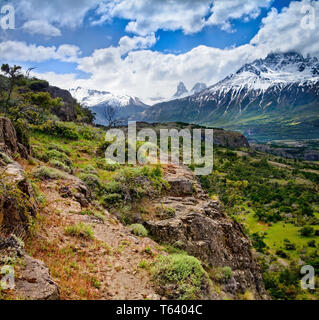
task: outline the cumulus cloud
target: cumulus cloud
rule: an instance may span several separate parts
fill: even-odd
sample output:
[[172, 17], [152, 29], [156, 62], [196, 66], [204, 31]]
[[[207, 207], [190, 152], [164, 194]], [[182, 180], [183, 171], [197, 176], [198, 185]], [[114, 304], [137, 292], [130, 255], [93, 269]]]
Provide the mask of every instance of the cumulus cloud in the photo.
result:
[[138, 96], [148, 103], [151, 103], [152, 98], [160, 96], [171, 97], [173, 94], [179, 81], [182, 79], [189, 88], [197, 82], [205, 82], [209, 84], [213, 84], [244, 64], [245, 63], [255, 58], [253, 48], [250, 44], [233, 49], [223, 50], [204, 46], [200, 46], [184, 54], [177, 55], [171, 54], [166, 54], [149, 50], [130, 51], [125, 57], [122, 57], [120, 47], [116, 48], [112, 47], [105, 49], [96, 50], [91, 56], [80, 59], [78, 68], [82, 71], [92, 73], [90, 79], [83, 82], [77, 82], [77, 85], [112, 91], [117, 93], [124, 92], [128, 94]]
[[26, 44], [25, 42], [17, 41], [5, 41], [0, 43], [0, 57], [4, 60], [12, 61], [31, 62], [41, 62], [54, 59], [55, 60], [59, 60], [65, 62], [76, 62], [80, 54], [80, 50], [77, 46], [69, 45], [65, 44], [58, 47], [52, 46], [50, 47], [38, 46], [34, 44]]
[[48, 24], [55, 24], [62, 27], [69, 27], [73, 28], [77, 27], [81, 25], [88, 11], [97, 7], [97, 5], [102, 1], [96, 0], [34, 0], [12, 0], [12, 2], [15, 7], [18, 14], [28, 21], [37, 20], [47, 21]]
[[50, 37], [54, 37], [61, 36], [61, 31], [57, 28], [50, 24], [46, 21], [42, 20], [32, 20], [25, 23], [24, 24], [22, 28], [24, 31], [30, 34], [37, 34], [46, 36]]
[[231, 21], [242, 18], [247, 22], [251, 19], [255, 19], [259, 16], [261, 12], [261, 8], [268, 8], [273, 1], [274, 0], [225, 0], [215, 0], [213, 6], [211, 10], [212, 14], [209, 18], [206, 24], [209, 25], [219, 25], [225, 30], [232, 30]]
[[293, 1], [288, 8], [284, 8], [280, 14], [274, 7], [265, 19], [262, 20], [263, 25], [256, 36], [252, 39], [251, 43], [256, 45], [262, 53], [263, 50], [284, 51], [294, 50], [306, 55], [306, 54], [319, 55], [319, 34], [318, 30], [319, 26], [319, 1], [312, 1], [304, 0], [300, 2]]
[[142, 35], [146, 35], [152, 32], [155, 32], [160, 29], [167, 30], [182, 30], [187, 34], [195, 33], [201, 31], [206, 25], [215, 25], [220, 26], [226, 30], [231, 30], [231, 20], [243, 18], [256, 18], [260, 13], [260, 8], [267, 8], [273, 0], [191, 0], [154, 0], [150, 1], [140, 0], [120, 0], [114, 1], [109, 0], [100, 4], [96, 12], [100, 15], [100, 19], [95, 23], [101, 23], [105, 21], [109, 21], [115, 17], [123, 18], [130, 21], [126, 28], [127, 31]]
[[[129, 21], [125, 30], [144, 36], [160, 29], [167, 30], [182, 30], [187, 34], [195, 33], [201, 31], [206, 25], [216, 25], [221, 27], [226, 30], [231, 29], [231, 20], [243, 18], [246, 20], [257, 17], [260, 13], [260, 8], [267, 8], [273, 0], [172, 0], [154, 0], [150, 1], [140, 0], [67, 0], [12, 0], [20, 16], [28, 23], [36, 21], [47, 21], [47, 26], [68, 27], [77, 27], [81, 25], [85, 17], [90, 10], [95, 10], [100, 19], [93, 21], [93, 24], [102, 23], [106, 21], [110, 21], [114, 18], [123, 18]], [[58, 34], [57, 29], [54, 34]]]
[[119, 48], [122, 55], [126, 54], [130, 51], [138, 49], [144, 49], [152, 47], [156, 42], [157, 40], [154, 33], [150, 34], [145, 37], [141, 37], [137, 36], [131, 37], [125, 36], [120, 39], [119, 44]]

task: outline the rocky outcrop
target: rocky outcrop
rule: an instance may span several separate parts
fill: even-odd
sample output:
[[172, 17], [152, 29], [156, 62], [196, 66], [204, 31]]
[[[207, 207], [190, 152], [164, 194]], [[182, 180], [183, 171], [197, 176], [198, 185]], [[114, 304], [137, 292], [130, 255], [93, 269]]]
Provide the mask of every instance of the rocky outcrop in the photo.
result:
[[57, 87], [51, 86], [49, 86], [45, 91], [49, 92], [52, 98], [61, 98], [63, 102], [61, 107], [58, 107], [52, 110], [54, 114], [55, 114], [59, 117], [61, 121], [73, 121], [77, 119], [77, 113], [75, 107], [75, 101], [69, 91], [61, 89]]
[[0, 152], [5, 152], [11, 154], [19, 153], [22, 157], [27, 158], [29, 153], [29, 152], [26, 147], [19, 143], [17, 136], [16, 131], [12, 123], [9, 119], [2, 117], [0, 117]]
[[249, 143], [246, 137], [240, 133], [239, 132], [235, 132], [222, 130], [215, 129], [214, 132], [214, 145], [222, 147], [230, 148], [234, 148], [249, 147]]
[[0, 201], [0, 227], [6, 232], [16, 232], [23, 233], [28, 232], [30, 218], [36, 216], [37, 206], [35, 196], [31, 184], [25, 177], [24, 171], [20, 165], [12, 159], [11, 154], [19, 153], [26, 157], [29, 155], [26, 148], [18, 142], [16, 132], [10, 120], [6, 118], [0, 118]]
[[62, 106], [54, 108], [52, 111], [55, 115], [59, 117], [61, 121], [74, 121], [77, 117], [77, 113], [75, 107], [76, 102], [69, 91], [65, 90], [59, 88], [54, 86], [50, 86], [48, 82], [44, 81], [37, 81], [30, 85], [30, 89], [36, 92], [48, 92], [52, 98], [58, 98], [62, 99]]
[[[233, 278], [226, 284], [225, 290], [236, 294], [244, 293], [246, 290], [251, 291], [256, 299], [267, 299], [268, 297], [263, 285], [261, 270], [256, 261], [250, 249], [250, 241], [244, 234], [240, 225], [226, 216], [220, 203], [209, 199], [198, 183], [192, 172], [185, 168], [175, 167], [170, 167], [165, 178], [173, 187], [170, 191], [170, 195], [165, 198], [160, 199], [155, 205], [173, 209], [175, 213], [172, 218], [154, 217], [150, 217], [145, 223], [150, 232], [159, 242], [173, 245], [185, 250], [190, 254], [198, 258], [211, 268], [228, 267], [232, 269]], [[192, 195], [186, 195], [190, 190], [190, 186], [192, 186]], [[180, 188], [177, 187], [178, 181], [180, 182]], [[184, 188], [187, 184], [188, 180], [188, 187]], [[180, 192], [185, 189], [186, 192]], [[177, 194], [174, 190], [178, 190]]]
[[23, 256], [25, 267], [20, 271], [19, 276], [16, 282], [15, 290], [18, 296], [22, 296], [26, 299], [37, 300], [59, 300], [60, 296], [59, 289], [56, 283], [51, 278], [49, 270], [42, 261], [34, 259], [27, 255]]
[[319, 161], [319, 150], [314, 150], [309, 147], [305, 145], [301, 142], [299, 146], [293, 147], [287, 148], [289, 147], [272, 147], [271, 145], [265, 144], [259, 144], [255, 143], [251, 144], [251, 149], [257, 151], [270, 154], [284, 158], [291, 159], [298, 159], [308, 161]]
[[6, 233], [14, 232], [20, 234], [28, 233], [30, 218], [36, 216], [37, 210], [37, 203], [32, 186], [25, 176], [22, 167], [16, 162], [11, 161], [13, 163], [1, 168], [1, 175], [0, 190], [2, 191], [0, 197], [0, 226]]

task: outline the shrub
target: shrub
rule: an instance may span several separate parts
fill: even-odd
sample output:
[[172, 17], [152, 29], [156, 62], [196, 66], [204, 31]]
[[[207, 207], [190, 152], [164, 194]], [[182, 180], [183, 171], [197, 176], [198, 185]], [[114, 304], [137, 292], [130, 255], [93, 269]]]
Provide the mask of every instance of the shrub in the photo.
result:
[[89, 239], [93, 239], [93, 232], [90, 226], [86, 225], [82, 223], [77, 223], [79, 224], [69, 226], [65, 228], [65, 234], [72, 236]]
[[96, 175], [97, 173], [96, 169], [92, 166], [90, 165], [89, 165], [85, 167], [84, 170], [85, 173], [90, 174]]
[[130, 229], [133, 234], [137, 236], [143, 237], [147, 237], [148, 236], [148, 232], [146, 228], [143, 225], [139, 224], [134, 224], [130, 226]]
[[277, 255], [282, 258], [286, 259], [290, 257], [282, 250], [277, 250], [276, 252], [276, 256]]
[[62, 162], [58, 160], [53, 160], [55, 159], [51, 160], [50, 159], [49, 163], [51, 166], [57, 169], [64, 171], [68, 173], [72, 173], [72, 169], [66, 165]]
[[58, 179], [63, 178], [64, 174], [60, 171], [53, 168], [51, 168], [44, 166], [42, 166], [37, 168], [33, 171], [33, 175], [36, 177], [42, 179], [40, 180]]
[[12, 164], [13, 162], [13, 160], [6, 154], [2, 152], [0, 152], [0, 159], [2, 159], [5, 164]]
[[293, 251], [296, 250], [296, 245], [293, 243], [292, 243], [287, 239], [284, 240], [285, 248], [285, 249], [289, 251]]
[[316, 244], [315, 240], [312, 240], [307, 243], [309, 247], [316, 248]]
[[71, 151], [67, 148], [66, 147], [62, 147], [54, 143], [52, 143], [48, 146], [48, 150], [55, 150], [60, 152], [63, 153], [67, 154], [69, 156], [71, 155]]
[[309, 237], [313, 235], [314, 235], [314, 228], [310, 226], [304, 226], [304, 227], [299, 230], [299, 231], [301, 235], [301, 236], [305, 237]]
[[115, 181], [111, 181], [109, 182], [103, 186], [105, 192], [108, 193], [120, 193], [122, 191], [120, 183]]
[[77, 140], [79, 139], [79, 135], [74, 124], [70, 123], [66, 123], [57, 121], [48, 121], [42, 125], [36, 127], [36, 129], [44, 133], [52, 135], [56, 137], [64, 138], [72, 140]]
[[52, 160], [52, 159], [61, 161], [62, 162], [66, 165], [69, 166], [71, 165], [71, 161], [70, 160], [66, 154], [56, 150], [49, 150], [44, 156], [44, 158], [47, 158], [48, 160]]
[[102, 201], [105, 206], [108, 207], [109, 205], [113, 205], [118, 203], [122, 201], [122, 195], [117, 193], [111, 193], [113, 194], [109, 194], [105, 196], [104, 196]]
[[228, 280], [232, 278], [232, 269], [229, 267], [225, 267], [221, 270], [223, 270], [224, 276], [226, 280]]
[[[152, 269], [153, 280], [157, 283], [163, 292], [168, 298], [173, 299], [189, 300], [200, 299], [202, 298], [202, 289], [208, 282], [208, 275], [204, 270], [199, 260], [192, 256], [178, 254], [167, 256], [160, 256], [156, 259], [154, 267]], [[172, 291], [172, 286], [176, 289]]]
[[99, 191], [102, 185], [100, 180], [99, 177], [93, 174], [81, 174], [80, 177], [80, 179], [88, 185], [91, 190], [95, 191]]
[[233, 274], [232, 273], [232, 269], [229, 267], [222, 267], [224, 268], [219, 267], [214, 269], [213, 269], [212, 273], [215, 280], [216, 279], [218, 281], [224, 282], [232, 278]]
[[105, 159], [101, 160], [97, 160], [96, 163], [97, 167], [100, 169], [113, 172], [121, 168], [121, 165], [116, 163], [112, 164], [111, 163], [107, 163]]

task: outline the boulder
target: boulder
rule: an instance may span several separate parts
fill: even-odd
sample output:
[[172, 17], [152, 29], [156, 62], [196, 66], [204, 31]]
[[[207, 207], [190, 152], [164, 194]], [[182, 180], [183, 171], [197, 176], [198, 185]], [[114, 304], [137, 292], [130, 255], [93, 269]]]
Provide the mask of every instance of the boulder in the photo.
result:
[[26, 147], [19, 143], [17, 136], [16, 131], [12, 123], [9, 119], [2, 117], [0, 117], [0, 151], [12, 154], [19, 153], [22, 157], [27, 158], [28, 158], [29, 151], [28, 151]]
[[19, 271], [18, 278], [15, 282], [15, 291], [17, 295], [22, 297], [26, 299], [37, 300], [59, 300], [60, 298], [59, 288], [55, 282], [51, 278], [49, 270], [42, 261], [34, 259], [27, 255], [24, 255], [23, 260], [24, 258], [25, 267]]

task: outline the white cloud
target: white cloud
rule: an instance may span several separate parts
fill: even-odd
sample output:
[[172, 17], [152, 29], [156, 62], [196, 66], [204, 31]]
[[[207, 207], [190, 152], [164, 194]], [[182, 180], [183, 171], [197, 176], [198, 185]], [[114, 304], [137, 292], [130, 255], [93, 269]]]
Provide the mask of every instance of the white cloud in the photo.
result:
[[106, 21], [110, 21], [114, 18], [123, 18], [129, 20], [126, 30], [144, 36], [160, 29], [167, 30], [182, 30], [187, 34], [199, 32], [207, 25], [216, 25], [220, 26], [224, 29], [231, 29], [231, 19], [252, 18], [256, 18], [260, 13], [260, 8], [267, 8], [273, 0], [164, 0], [105, 0], [103, 1], [95, 0], [12, 0], [20, 16], [26, 21], [47, 21], [48, 25], [60, 27], [76, 27], [80, 26], [89, 10], [95, 10], [99, 17], [93, 24], [102, 23]]
[[103, 49], [96, 50], [91, 56], [79, 60], [79, 69], [92, 74], [90, 79], [84, 81], [76, 82], [75, 87], [79, 85], [104, 90], [108, 90], [118, 93], [124, 92], [131, 95], [135, 95], [150, 103], [150, 99], [158, 96], [171, 97], [173, 94], [179, 81], [182, 79], [189, 88], [197, 82], [205, 82], [209, 84], [213, 84], [244, 64], [248, 61], [256, 58], [252, 45], [246, 45], [234, 49], [224, 50], [204, 46], [200, 46], [185, 54], [178, 55], [155, 52], [148, 50], [133, 51], [129, 52], [127, 56], [122, 57], [120, 47]]
[[13, 0], [12, 2], [16, 8], [16, 12], [26, 20], [28, 21], [37, 20], [47, 21], [47, 23], [51, 24], [55, 24], [61, 27], [69, 27], [73, 28], [81, 25], [85, 16], [90, 9], [94, 9], [102, 1], [96, 0]]
[[[284, 51], [294, 50], [306, 55], [306, 54], [319, 55], [319, 34], [318, 30], [319, 26], [319, 1], [312, 1], [304, 0], [300, 2], [298, 1], [291, 2], [289, 8], [285, 8], [280, 14], [276, 9], [273, 8], [266, 18], [263, 19], [263, 25], [258, 33], [251, 42], [252, 44], [256, 44], [261, 52], [265, 50]], [[307, 10], [311, 9], [311, 15], [307, 14]]]
[[137, 36], [131, 37], [125, 36], [120, 39], [119, 43], [119, 47], [122, 55], [123, 55], [133, 50], [140, 49], [144, 49], [152, 47], [156, 42], [157, 40], [154, 33], [150, 34], [145, 37], [141, 37]]
[[54, 37], [61, 36], [61, 31], [57, 28], [47, 22], [48, 21], [42, 20], [32, 20], [25, 23], [24, 24], [22, 28], [24, 31], [30, 34], [37, 34], [44, 35], [50, 37]]
[[31, 62], [41, 62], [54, 59], [55, 60], [60, 60], [66, 62], [76, 62], [80, 53], [81, 53], [79, 48], [75, 46], [66, 44], [58, 47], [58, 48], [54, 46], [50, 47], [38, 46], [34, 44], [26, 44], [25, 42], [15, 41], [5, 41], [0, 43], [0, 57], [4, 60], [12, 61]]
[[212, 9], [211, 8], [212, 13], [207, 22], [208, 25], [219, 25], [225, 30], [231, 30], [231, 20], [239, 19], [244, 17], [245, 23], [251, 19], [255, 19], [259, 16], [261, 12], [261, 8], [268, 8], [273, 1], [274, 0], [225, 0], [215, 0]]
[[103, 2], [98, 8], [97, 13], [101, 16], [97, 23], [101, 23], [104, 21], [110, 21], [112, 18], [117, 17], [130, 20], [126, 28], [127, 31], [142, 35], [146, 35], [152, 32], [155, 32], [160, 29], [167, 30], [182, 30], [187, 34], [195, 33], [201, 31], [206, 25], [216, 25], [228, 30], [231, 30], [231, 20], [240, 18], [249, 19], [256, 18], [260, 13], [260, 8], [268, 8], [273, 0], [191, 0], [154, 0], [150, 1], [140, 0], [120, 0], [114, 1], [109, 0]]

